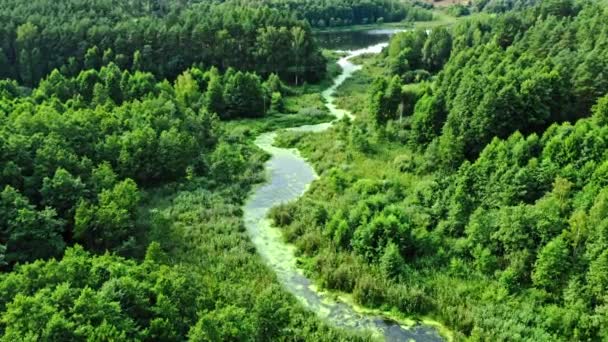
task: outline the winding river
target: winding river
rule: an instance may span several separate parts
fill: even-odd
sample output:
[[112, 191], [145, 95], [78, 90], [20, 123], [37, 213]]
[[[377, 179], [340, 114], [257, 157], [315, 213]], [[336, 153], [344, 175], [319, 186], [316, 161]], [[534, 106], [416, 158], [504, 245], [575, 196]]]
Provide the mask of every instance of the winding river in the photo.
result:
[[[443, 341], [434, 328], [422, 325], [415, 325], [411, 327], [403, 326], [385, 317], [363, 314], [347, 303], [332, 298], [336, 297], [318, 291], [297, 265], [294, 246], [286, 243], [280, 230], [272, 226], [267, 216], [269, 209], [281, 203], [292, 201], [300, 197], [318, 176], [311, 165], [300, 156], [297, 150], [280, 148], [273, 146], [277, 131], [261, 134], [255, 141], [256, 145], [271, 155], [265, 166], [267, 171], [267, 182], [254, 190], [244, 207], [244, 219], [247, 230], [259, 253], [265, 261], [276, 273], [281, 284], [300, 300], [306, 308], [316, 313], [331, 324], [349, 329], [358, 329], [364, 331], [371, 331], [379, 337], [383, 336], [386, 341], [411, 341], [432, 342]], [[333, 85], [322, 93], [329, 111], [339, 119], [345, 116], [353, 117], [348, 111], [336, 108], [333, 95], [336, 89], [360, 67], [350, 62], [349, 58], [366, 53], [377, 53], [388, 44], [382, 43], [356, 50], [344, 51], [347, 55], [338, 61], [343, 73], [335, 78]], [[316, 124], [289, 128], [296, 131], [317, 132], [329, 128], [333, 123]]]

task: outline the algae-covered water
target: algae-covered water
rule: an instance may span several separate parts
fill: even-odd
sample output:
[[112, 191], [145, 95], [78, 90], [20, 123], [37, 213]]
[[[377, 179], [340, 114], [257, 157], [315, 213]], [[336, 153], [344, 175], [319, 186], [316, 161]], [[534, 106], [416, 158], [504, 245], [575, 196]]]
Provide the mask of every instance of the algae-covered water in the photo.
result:
[[[253, 192], [244, 206], [244, 217], [246, 228], [259, 253], [265, 261], [276, 273], [283, 286], [293, 294], [309, 309], [336, 326], [371, 331], [378, 336], [383, 336], [386, 341], [413, 341], [427, 342], [442, 341], [441, 337], [435, 329], [426, 325], [403, 326], [396, 322], [380, 316], [363, 314], [350, 305], [318, 291], [298, 267], [294, 246], [285, 242], [279, 229], [272, 226], [267, 216], [269, 209], [278, 204], [295, 200], [303, 194], [311, 183], [318, 177], [311, 165], [300, 156], [297, 150], [273, 147], [276, 132], [263, 133], [255, 140], [255, 144], [270, 154], [271, 158], [266, 162], [267, 181]], [[345, 116], [352, 117], [351, 113], [335, 107], [333, 95], [336, 89], [360, 67], [350, 62], [350, 58], [365, 53], [377, 53], [388, 44], [380, 43], [362, 49], [347, 51], [347, 55], [338, 61], [343, 72], [335, 78], [333, 85], [322, 93], [330, 112], [339, 119]], [[317, 125], [308, 125], [290, 128], [290, 130], [313, 132], [321, 131], [331, 127], [331, 122]]]

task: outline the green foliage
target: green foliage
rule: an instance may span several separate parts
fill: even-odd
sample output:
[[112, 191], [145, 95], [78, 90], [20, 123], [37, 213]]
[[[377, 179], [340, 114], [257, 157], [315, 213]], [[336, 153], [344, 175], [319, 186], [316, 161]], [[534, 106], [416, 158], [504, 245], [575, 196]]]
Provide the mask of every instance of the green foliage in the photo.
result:
[[[605, 22], [605, 10], [596, 8], [597, 4], [589, 4], [579, 12], [570, 12], [537, 20], [533, 13], [544, 13], [547, 6], [553, 8], [549, 2], [543, 2], [543, 6], [537, 7], [532, 10], [515, 14], [511, 13], [490, 20], [486, 19], [464, 23], [452, 30], [454, 50], [453, 55], [439, 76], [434, 96], [439, 97], [446, 113], [442, 134], [437, 134], [439, 140], [459, 140], [462, 144], [462, 151], [449, 147], [448, 141], [441, 143], [440, 158], [447, 160], [458, 160], [475, 158], [483, 148], [495, 136], [505, 138], [517, 130], [527, 133], [541, 132], [554, 122], [576, 119], [589, 114], [592, 104], [608, 90], [608, 84], [594, 76], [604, 72], [605, 64], [598, 59], [598, 51], [594, 49], [598, 36], [587, 29], [588, 23]], [[571, 47], [572, 54], [562, 54], [554, 46]], [[578, 37], [574, 42], [565, 38], [564, 31], [569, 31]], [[547, 33], [556, 38], [547, 39]]]
[[457, 17], [470, 15], [470, 11], [469, 8], [461, 4], [456, 4], [448, 7], [447, 6], [446, 12], [451, 15]]
[[396, 75], [388, 82], [383, 77], [375, 80], [369, 93], [369, 112], [372, 120], [375, 124], [380, 125], [385, 124], [388, 120], [395, 119], [400, 115], [400, 106], [403, 106], [404, 99], [402, 97], [401, 80]]
[[65, 245], [61, 235], [63, 233], [62, 222], [57, 216], [55, 210], [49, 208], [39, 211], [32, 205], [26, 197], [10, 186], [6, 186], [0, 195], [1, 239], [2, 245], [6, 247], [3, 261], [10, 264], [17, 262], [26, 262], [56, 256], [61, 252]]
[[271, 98], [271, 109], [277, 112], [281, 112], [285, 110], [284, 105], [283, 98], [280, 92], [273, 92]]
[[405, 261], [401, 255], [399, 248], [396, 243], [390, 242], [385, 248], [384, 253], [380, 259], [380, 268], [387, 278], [393, 278], [398, 276], [402, 271], [405, 265]]
[[227, 73], [224, 78], [224, 85], [223, 96], [225, 107], [225, 111], [219, 114], [223, 118], [246, 117], [258, 117], [264, 114], [269, 104], [262, 88], [261, 82], [258, 76], [248, 73], [239, 72], [233, 73]]
[[422, 60], [425, 65], [427, 70], [431, 72], [436, 72], [440, 70], [442, 66], [446, 63], [450, 56], [452, 45], [452, 38], [447, 29], [442, 26], [431, 31], [426, 40], [422, 49]]
[[440, 98], [426, 92], [415, 104], [414, 111], [412, 115], [410, 140], [415, 147], [428, 145], [433, 139], [441, 133], [441, 129], [446, 115]]
[[[308, 16], [306, 6], [290, 9], [272, 2], [260, 4], [250, 2], [243, 7], [238, 1], [218, 2], [190, 1], [175, 3], [143, 2], [129, 2], [114, 4], [107, 1], [94, 1], [72, 0], [60, 3], [38, 0], [28, 3], [12, 0], [0, 5], [1, 18], [4, 25], [0, 32], [0, 61], [4, 60], [8, 63], [1, 63], [0, 78], [13, 77], [27, 86], [33, 86], [55, 68], [72, 76], [80, 71], [115, 64], [121, 69], [151, 72], [160, 79], [174, 79], [191, 65], [216, 66], [224, 70], [230, 67], [259, 72], [267, 76], [272, 70], [288, 81], [300, 79], [310, 82], [321, 79], [325, 71], [325, 61], [313, 40], [309, 24], [290, 14], [292, 10], [300, 15]], [[379, 1], [371, 10], [364, 4], [358, 5], [355, 19], [360, 22], [361, 16], [388, 17], [389, 6]], [[260, 36], [262, 30], [282, 31], [279, 38], [273, 41], [275, 48], [268, 50]], [[405, 14], [406, 5], [399, 5], [394, 20], [401, 20]], [[335, 16], [330, 6], [323, 10], [326, 16]], [[344, 7], [340, 12], [341, 17], [347, 15]], [[110, 97], [120, 103], [114, 95], [110, 89]]]
[[601, 125], [605, 125], [608, 124], [608, 95], [606, 95], [599, 99], [597, 103], [593, 108], [592, 110], [593, 114], [593, 118], [595, 119], [597, 123]]
[[[221, 123], [205, 110], [205, 90], [209, 74], [195, 68], [187, 71], [173, 84], [156, 82], [142, 73], [120, 72], [121, 104], [110, 98], [105, 80], [114, 70], [90, 70], [74, 78], [63, 77], [60, 82], [48, 82], [43, 92], [34, 90], [37, 98], [20, 97], [15, 101], [3, 101], [16, 115], [6, 119], [0, 137], [4, 161], [1, 177], [5, 189], [0, 196], [0, 265], [9, 272], [0, 274], [0, 310], [3, 340], [161, 340], [165, 341], [198, 340], [313, 340], [318, 341], [363, 340], [356, 336], [325, 325], [313, 314], [306, 311], [279, 285], [275, 276], [255, 254], [255, 250], [243, 229], [241, 206], [252, 185], [262, 180], [265, 155], [250, 144], [253, 134], [278, 127], [327, 121], [327, 115], [310, 116], [274, 114], [255, 122], [243, 120]], [[55, 92], [63, 89], [62, 81], [72, 85], [66, 102], [59, 101]], [[106, 97], [101, 106], [93, 102], [93, 88], [102, 89]], [[91, 91], [90, 99], [81, 98], [79, 85]], [[137, 257], [126, 260], [115, 253]]]
[[60, 216], [66, 219], [70, 219], [73, 214], [72, 210], [83, 195], [83, 191], [85, 190], [85, 186], [79, 178], [74, 178], [69, 172], [62, 168], [58, 168], [55, 173], [52, 179], [47, 177], [43, 178], [43, 185], [40, 191], [42, 198], [42, 204], [46, 206], [55, 208]]
[[371, 307], [379, 307], [384, 300], [383, 293], [383, 284], [380, 283], [378, 279], [368, 275], [363, 276], [365, 277], [360, 278], [357, 282], [353, 291], [353, 295], [355, 299], [362, 304]]
[[372, 24], [378, 22], [397, 22], [405, 20], [414, 21], [427, 21], [432, 19], [432, 13], [417, 4], [404, 3], [399, 1], [391, 0], [356, 0], [352, 1], [340, 0], [302, 2], [297, 0], [261, 0], [249, 1], [238, 0], [234, 2], [244, 6], [255, 4], [253, 5], [258, 5], [263, 4], [274, 8], [287, 9], [291, 9], [299, 19], [305, 19], [312, 26], [321, 28], [330, 27], [365, 24]]
[[207, 90], [205, 94], [205, 107], [208, 112], [217, 114], [220, 113], [224, 113], [225, 106], [224, 102], [223, 93], [223, 82], [221, 77], [217, 68], [211, 68], [206, 75], [208, 79], [208, 85]]
[[[324, 120], [319, 96], [288, 88], [280, 79], [297, 83], [321, 79], [326, 63], [312, 40], [310, 26], [332, 26], [395, 20], [427, 15], [409, 6], [390, 2], [301, 2], [272, 0], [243, 3], [145, 2], [10, 2], [0, 5], [0, 75], [20, 81], [0, 81], [1, 128], [0, 265], [11, 272], [0, 274], [0, 306], [3, 340], [328, 340], [355, 339], [350, 335], [324, 326], [278, 286], [276, 279], [263, 265], [243, 231], [240, 206], [252, 184], [261, 180], [265, 156], [250, 145], [257, 132], [298, 123]], [[456, 336], [476, 340], [602, 340], [608, 336], [606, 313], [608, 284], [608, 220], [607, 101], [606, 8], [602, 3], [555, 0], [540, 2], [483, 0], [473, 6], [491, 13], [526, 7], [525, 11], [473, 18], [453, 27], [397, 33], [381, 56], [369, 59], [353, 88], [362, 93], [341, 101], [367, 120], [341, 121], [329, 132], [310, 136], [284, 135], [279, 143], [298, 146], [322, 176], [301, 199], [270, 212], [302, 255], [302, 264], [323, 286], [353, 293], [354, 300], [365, 305], [434, 317], [456, 331]], [[240, 120], [220, 123], [217, 119], [260, 118], [270, 109], [274, 113], [255, 122]], [[145, 259], [136, 262], [109, 253], [141, 256], [148, 243]], [[78, 241], [96, 256], [77, 246], [64, 249]], [[211, 66], [205, 71], [190, 65]]]
[[567, 243], [563, 238], [557, 237], [546, 245], [539, 251], [532, 279], [535, 285], [542, 288], [545, 288], [552, 292], [557, 292], [556, 290], [564, 286], [564, 281], [568, 276], [568, 272], [570, 268], [569, 261], [570, 252]]
[[360, 226], [355, 232], [352, 241], [353, 249], [364, 257], [369, 260], [378, 260], [383, 254], [385, 248], [390, 249], [390, 241], [394, 240], [398, 241], [400, 249], [405, 250], [409, 250], [413, 247], [411, 241], [412, 239], [410, 230], [406, 223], [402, 223], [393, 215], [387, 216], [382, 215], [374, 217], [368, 224]]
[[199, 102], [201, 99], [201, 92], [199, 88], [197, 83], [190, 72], [187, 71], [177, 77], [174, 85], [177, 103], [185, 109], [189, 108], [195, 111], [200, 108]]
[[84, 243], [86, 247], [98, 251], [121, 249], [127, 248], [129, 243], [133, 242], [128, 240], [134, 236], [136, 210], [139, 203], [139, 196], [136, 184], [130, 178], [118, 183], [111, 189], [104, 189], [98, 196], [97, 204], [89, 203], [85, 201], [80, 202], [76, 210], [74, 218], [75, 222], [74, 231], [74, 238]]
[[172, 88], [167, 82], [157, 83], [151, 74], [122, 72], [111, 62], [99, 70], [87, 70], [70, 78], [55, 70], [28, 96], [20, 91], [13, 82], [4, 82], [2, 105], [15, 114], [6, 118], [0, 136], [4, 160], [0, 182], [12, 199], [7, 198], [5, 204], [7, 212], [0, 244], [7, 247], [6, 261], [10, 264], [54, 256], [75, 239], [96, 251], [112, 250], [133, 251], [140, 228], [135, 227], [138, 206], [137, 193], [139, 188], [183, 178], [188, 171], [200, 176], [205, 170], [206, 159], [214, 149], [219, 131], [216, 117], [202, 109], [204, 96], [195, 77], [204, 73], [195, 68], [181, 75]]
[[[308, 271], [325, 287], [350, 292], [358, 303], [411, 314], [428, 314], [457, 331], [457, 336], [478, 341], [511, 339], [559, 341], [604, 339], [608, 260], [607, 213], [606, 110], [607, 85], [599, 75], [606, 74], [602, 48], [606, 41], [596, 33], [608, 30], [605, 4], [556, 1], [493, 17], [479, 17], [440, 31], [429, 41], [425, 32], [409, 32], [395, 35], [385, 52], [376, 58], [364, 58], [364, 68], [339, 91], [339, 104], [360, 115], [351, 124], [340, 123], [329, 132], [282, 140], [301, 150], [321, 176], [302, 199], [288, 206], [287, 219], [275, 221], [299, 249]], [[401, 85], [399, 108], [404, 115], [396, 115], [390, 96], [386, 96], [391, 78], [396, 75]], [[427, 84], [412, 85], [412, 72], [421, 67], [435, 75]], [[365, 92], [369, 98], [363, 110], [357, 102]], [[323, 210], [324, 220], [314, 219], [313, 212]], [[408, 97], [414, 99], [413, 109], [407, 109]], [[314, 241], [316, 248], [309, 248], [308, 241]]]

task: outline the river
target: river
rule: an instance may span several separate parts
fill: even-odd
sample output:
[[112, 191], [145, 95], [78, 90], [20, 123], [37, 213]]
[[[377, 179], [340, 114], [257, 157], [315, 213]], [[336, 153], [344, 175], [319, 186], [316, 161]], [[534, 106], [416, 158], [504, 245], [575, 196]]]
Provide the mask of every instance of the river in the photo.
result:
[[[244, 207], [244, 219], [247, 230], [257, 250], [269, 267], [273, 269], [282, 285], [300, 300], [307, 309], [316, 313], [331, 324], [349, 329], [359, 329], [363, 331], [372, 331], [377, 337], [383, 337], [387, 341], [411, 341], [428, 342], [443, 341], [437, 331], [432, 327], [418, 324], [408, 327], [381, 316], [363, 314], [347, 303], [333, 298], [337, 297], [320, 292], [298, 267], [294, 246], [285, 242], [280, 229], [273, 227], [267, 216], [269, 209], [278, 204], [295, 200], [300, 197], [318, 176], [311, 165], [294, 149], [279, 148], [272, 145], [277, 132], [268, 132], [257, 137], [255, 144], [272, 156], [266, 163], [267, 181], [255, 189], [248, 199]], [[329, 111], [339, 119], [345, 116], [353, 117], [348, 111], [336, 108], [333, 95], [336, 89], [360, 67], [350, 62], [350, 58], [365, 53], [377, 53], [388, 44], [384, 42], [359, 49], [346, 51], [347, 55], [338, 61], [343, 72], [335, 78], [333, 85], [322, 93]], [[289, 128], [297, 131], [316, 132], [328, 129], [333, 123], [316, 124]]]

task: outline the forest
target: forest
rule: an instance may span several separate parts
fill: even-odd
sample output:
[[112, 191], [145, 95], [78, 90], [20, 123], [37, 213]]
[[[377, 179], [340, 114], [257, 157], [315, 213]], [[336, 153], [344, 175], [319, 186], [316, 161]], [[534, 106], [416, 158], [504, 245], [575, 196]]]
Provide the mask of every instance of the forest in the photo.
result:
[[2, 22], [0, 70], [0, 166], [0, 340], [101, 341], [336, 340], [366, 341], [370, 337], [347, 332], [324, 323], [279, 285], [275, 275], [264, 264], [243, 229], [241, 206], [252, 186], [264, 180], [263, 163], [269, 157], [251, 145], [252, 137], [262, 131], [295, 124], [312, 123], [328, 119], [314, 89], [292, 88], [287, 85], [323, 80], [334, 75], [326, 70], [327, 59], [316, 46], [308, 24], [271, 8], [170, 2], [61, 1], [0, 2]]
[[428, 11], [424, 5], [413, 2], [408, 2], [392, 0], [340, 0], [318, 1], [280, 0], [232, 0], [241, 5], [261, 4], [287, 12], [295, 13], [297, 18], [304, 19], [313, 27], [322, 28], [387, 22], [412, 21], [430, 21], [433, 17], [432, 12]]
[[263, 178], [261, 163], [267, 158], [249, 145], [245, 133], [226, 131], [221, 119], [269, 115], [284, 107], [280, 94], [286, 88], [274, 73], [263, 81], [256, 74], [228, 69], [223, 75], [216, 67], [204, 71], [194, 67], [183, 72], [174, 82], [158, 81], [148, 72], [121, 70], [113, 62], [99, 69], [88, 69], [71, 78], [54, 69], [30, 94], [14, 81], [2, 81], [0, 86], [2, 119], [1, 140], [2, 157], [1, 230], [3, 273], [0, 277], [1, 340], [157, 340], [172, 341], [261, 340], [298, 336], [315, 340], [359, 339], [323, 324], [314, 315], [301, 309], [276, 282], [274, 277], [257, 256], [241, 227], [239, 206], [251, 185]]
[[[102, 0], [28, 1], [4, 0], [0, 2], [0, 141], [0, 341], [373, 341], [378, 335], [332, 325], [288, 290], [256, 249], [242, 216], [248, 196], [271, 177], [266, 163], [272, 157], [254, 142], [264, 132], [277, 132], [276, 148], [296, 148], [319, 175], [301, 197], [270, 209], [269, 218], [286, 243], [294, 245], [297, 264], [317, 288], [332, 297], [352, 299], [354, 308], [418, 322], [433, 322], [448, 341], [608, 341], [608, 5], [602, 0], [482, 0], [441, 9], [423, 3], [392, 0], [228, 0], [224, 1]], [[355, 114], [335, 122], [329, 129], [314, 133], [281, 129], [333, 121], [325, 91], [342, 71], [336, 61], [346, 53], [319, 49], [314, 32], [366, 24], [373, 28], [409, 27], [394, 34], [380, 54], [362, 54], [350, 60], [362, 66], [336, 90], [334, 104]]]
[[123, 70], [152, 72], [158, 79], [174, 79], [187, 68], [194, 66], [205, 68], [215, 66], [224, 71], [232, 67], [266, 76], [273, 72], [294, 80], [300, 77], [309, 81], [318, 81], [324, 74], [325, 61], [312, 42], [310, 26], [292, 16], [268, 7], [246, 7], [229, 4], [215, 5], [203, 2], [180, 7], [178, 2], [162, 11], [152, 4], [157, 2], [134, 1], [120, 2], [118, 6], [111, 0], [78, 0], [60, 1], [36, 0], [32, 3], [19, 1], [3, 1], [0, 5], [0, 19], [4, 24], [0, 30], [0, 78], [12, 78], [27, 86], [32, 86], [56, 68], [68, 76], [76, 76], [81, 70], [96, 69], [112, 62]]
[[498, 16], [479, 15], [431, 32], [413, 30], [395, 35], [381, 55], [361, 58], [363, 70], [341, 88], [339, 103], [358, 115], [354, 122], [345, 121], [327, 133], [308, 135], [284, 133], [279, 141], [283, 146], [296, 146], [315, 166], [321, 177], [300, 200], [273, 209], [272, 218], [303, 256], [307, 272], [326, 288], [349, 292], [362, 305], [432, 317], [454, 329], [457, 339], [480, 341], [597, 341], [607, 339], [608, 241], [606, 202], [606, 116], [608, 112], [608, 10], [604, 2], [551, 0], [521, 10], [509, 10]]

